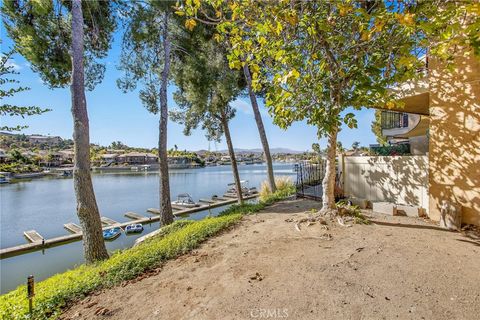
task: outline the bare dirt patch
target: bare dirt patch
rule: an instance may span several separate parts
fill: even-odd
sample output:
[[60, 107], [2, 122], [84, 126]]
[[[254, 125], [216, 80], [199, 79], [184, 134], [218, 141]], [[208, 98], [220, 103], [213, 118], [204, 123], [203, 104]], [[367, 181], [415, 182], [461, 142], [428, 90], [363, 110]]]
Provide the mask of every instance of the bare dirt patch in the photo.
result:
[[294, 221], [308, 216], [307, 210], [319, 208], [319, 203], [305, 200], [295, 200], [276, 204], [256, 215], [248, 216], [235, 228], [203, 244], [200, 249], [163, 265], [162, 269], [138, 280], [91, 296], [73, 306], [65, 312], [63, 319], [293, 319], [477, 319], [480, 312], [480, 242], [458, 233], [443, 231], [430, 222], [406, 217], [372, 216], [373, 225], [357, 225], [347, 228], [331, 223], [328, 228], [318, 223], [296, 229]]

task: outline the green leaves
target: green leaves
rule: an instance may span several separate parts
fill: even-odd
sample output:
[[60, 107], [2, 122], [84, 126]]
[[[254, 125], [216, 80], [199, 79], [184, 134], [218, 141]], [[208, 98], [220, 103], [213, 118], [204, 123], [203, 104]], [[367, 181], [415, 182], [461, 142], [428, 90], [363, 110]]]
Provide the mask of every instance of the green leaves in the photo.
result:
[[[70, 51], [71, 47], [70, 2], [57, 0], [53, 1], [41, 0], [29, 1], [23, 0], [17, 1], [5, 0], [1, 9], [6, 29], [9, 36], [15, 43], [16, 50], [29, 61], [33, 71], [39, 73], [42, 80], [53, 88], [69, 86], [70, 82], [71, 62]], [[116, 25], [114, 2], [109, 1], [91, 0], [93, 1], [82, 1], [85, 27], [85, 49], [86, 87], [91, 90], [102, 80], [105, 68], [95, 60], [105, 57], [110, 46], [113, 31]]]

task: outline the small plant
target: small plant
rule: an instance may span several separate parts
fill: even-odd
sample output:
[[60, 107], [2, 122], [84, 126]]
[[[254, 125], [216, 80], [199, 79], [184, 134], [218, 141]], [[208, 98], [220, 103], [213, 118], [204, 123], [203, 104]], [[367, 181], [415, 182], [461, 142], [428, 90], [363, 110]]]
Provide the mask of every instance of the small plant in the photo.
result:
[[[295, 193], [295, 186], [291, 178], [287, 176], [275, 177], [275, 182], [277, 189], [273, 195], [280, 197], [286, 197], [291, 195]], [[270, 187], [267, 181], [263, 181], [261, 185], [259, 195], [261, 201], [267, 201], [272, 194]]]
[[341, 217], [348, 216], [353, 218], [354, 223], [363, 224], [369, 224], [369, 220], [364, 216], [358, 206], [351, 205], [347, 203], [344, 201], [340, 201], [336, 203], [338, 214]]

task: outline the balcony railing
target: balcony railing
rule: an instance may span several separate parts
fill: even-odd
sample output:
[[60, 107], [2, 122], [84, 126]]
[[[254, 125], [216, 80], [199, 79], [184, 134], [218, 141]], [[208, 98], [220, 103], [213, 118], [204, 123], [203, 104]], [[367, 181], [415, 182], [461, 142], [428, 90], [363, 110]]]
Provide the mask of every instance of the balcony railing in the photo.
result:
[[408, 113], [397, 112], [391, 111], [382, 111], [381, 118], [381, 125], [382, 129], [386, 129], [403, 128], [408, 127]]

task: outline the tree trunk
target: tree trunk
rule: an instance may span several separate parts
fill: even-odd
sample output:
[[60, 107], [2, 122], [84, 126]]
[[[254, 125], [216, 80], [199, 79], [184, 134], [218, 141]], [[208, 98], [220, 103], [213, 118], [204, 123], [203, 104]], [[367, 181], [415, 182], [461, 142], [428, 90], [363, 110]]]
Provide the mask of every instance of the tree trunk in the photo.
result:
[[225, 135], [228, 148], [229, 155], [231, 159], [231, 164], [237, 193], [238, 201], [239, 204], [243, 204], [243, 198], [241, 184], [236, 160], [233, 146], [231, 138], [227, 119], [225, 113], [221, 113], [221, 120]]
[[269, 146], [264, 127], [257, 101], [255, 94], [252, 88], [252, 82], [250, 72], [246, 63], [243, 68], [244, 73], [246, 80], [250, 98], [254, 114], [262, 145], [264, 153], [266, 163], [267, 167], [267, 176], [269, 185], [272, 193], [276, 191], [276, 186], [274, 176], [272, 161]]
[[335, 166], [336, 152], [336, 146], [338, 129], [336, 126], [328, 136], [328, 149], [327, 154], [325, 175], [322, 183], [323, 191], [322, 200], [323, 204], [322, 211], [326, 212], [327, 211], [336, 208], [334, 191], [335, 187], [336, 165]]
[[164, 51], [164, 68], [162, 74], [162, 79], [160, 95], [160, 110], [159, 133], [159, 168], [160, 190], [160, 221], [162, 226], [164, 226], [172, 223], [174, 219], [173, 218], [170, 195], [169, 178], [168, 164], [167, 145], [167, 130], [168, 116], [167, 93], [168, 80], [170, 69], [170, 56], [171, 44], [168, 35], [168, 12], [165, 12], [163, 41]]
[[108, 253], [106, 249], [102, 233], [102, 227], [99, 213], [93, 188], [90, 171], [90, 158], [89, 125], [86, 102], [84, 82], [84, 68], [83, 64], [84, 36], [83, 26], [84, 26], [81, 0], [73, 0], [72, 5], [72, 82], [71, 86], [72, 106], [72, 114], [74, 122], [73, 141], [74, 139], [74, 162], [73, 179], [77, 205], [77, 213], [82, 228], [84, 255], [86, 262], [90, 263], [108, 258]]

